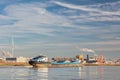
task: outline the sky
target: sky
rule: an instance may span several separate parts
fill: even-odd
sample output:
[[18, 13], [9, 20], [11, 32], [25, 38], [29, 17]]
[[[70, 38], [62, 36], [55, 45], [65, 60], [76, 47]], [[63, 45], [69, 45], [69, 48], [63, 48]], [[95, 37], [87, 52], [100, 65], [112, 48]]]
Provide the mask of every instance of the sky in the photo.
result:
[[[31, 57], [39, 55], [45, 55], [52, 58], [53, 57], [73, 57], [77, 55], [78, 54], [82, 54], [86, 57], [86, 54], [96, 54], [98, 55], [102, 53], [105, 57], [110, 57], [114, 58], [115, 57], [120, 58], [120, 1], [118, 0], [0, 0], [0, 52], [4, 51], [2, 50], [11, 52], [13, 47], [12, 44], [12, 37], [14, 40], [14, 52], [12, 53], [16, 56], [20, 56]], [[82, 51], [83, 49], [87, 50], [88, 48], [88, 51]], [[94, 52], [90, 52], [91, 49]], [[3, 54], [0, 54], [1, 57], [2, 55]]]

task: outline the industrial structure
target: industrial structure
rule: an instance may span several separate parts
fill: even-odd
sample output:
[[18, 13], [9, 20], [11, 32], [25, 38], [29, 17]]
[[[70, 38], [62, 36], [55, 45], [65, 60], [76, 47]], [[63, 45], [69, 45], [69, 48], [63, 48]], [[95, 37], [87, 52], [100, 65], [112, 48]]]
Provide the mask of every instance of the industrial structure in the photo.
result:
[[14, 55], [7, 51], [7, 52], [4, 50], [3, 49], [1, 53], [3, 57], [4, 58], [0, 58], [4, 61], [7, 62], [28, 62], [29, 60], [29, 58], [21, 57], [23, 56], [17, 57], [14, 56]]
[[2, 60], [6, 62], [28, 62], [29, 60], [29, 58], [21, 57], [23, 56], [18, 57], [14, 56], [14, 47], [15, 49], [14, 42], [14, 38], [12, 36], [12, 43], [11, 50], [11, 54], [9, 51], [5, 51], [3, 48], [1, 53], [3, 57]]
[[105, 61], [103, 55], [104, 54], [101, 54], [97, 56], [92, 56], [92, 57], [88, 55], [90, 54], [87, 54], [86, 63], [105, 63]]
[[75, 57], [83, 62], [84, 60], [83, 54], [80, 54]]

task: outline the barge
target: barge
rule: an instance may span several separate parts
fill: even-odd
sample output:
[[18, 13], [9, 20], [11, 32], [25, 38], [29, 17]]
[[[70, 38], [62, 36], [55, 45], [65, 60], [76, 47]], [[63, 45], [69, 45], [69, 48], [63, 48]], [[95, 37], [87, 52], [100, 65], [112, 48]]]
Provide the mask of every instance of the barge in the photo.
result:
[[38, 56], [34, 58], [29, 61], [29, 64], [33, 66], [33, 67], [40, 68], [57, 68], [70, 67], [79, 67], [83, 66], [81, 63], [81, 61], [77, 59], [73, 61], [68, 61], [64, 60], [60, 61], [55, 61], [49, 62], [47, 57], [45, 56]]

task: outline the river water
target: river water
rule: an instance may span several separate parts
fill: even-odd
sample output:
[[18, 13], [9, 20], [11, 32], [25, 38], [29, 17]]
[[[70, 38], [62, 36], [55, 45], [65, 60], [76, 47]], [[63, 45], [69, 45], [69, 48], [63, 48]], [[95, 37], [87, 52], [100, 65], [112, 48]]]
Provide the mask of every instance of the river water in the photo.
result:
[[0, 67], [0, 80], [120, 80], [120, 67], [118, 66], [87, 66], [81, 67], [77, 68], [79, 67], [67, 68], [40, 68], [25, 67], [21, 67], [15, 66], [17, 67], [10, 66], [12, 67], [8, 66], [10, 67]]

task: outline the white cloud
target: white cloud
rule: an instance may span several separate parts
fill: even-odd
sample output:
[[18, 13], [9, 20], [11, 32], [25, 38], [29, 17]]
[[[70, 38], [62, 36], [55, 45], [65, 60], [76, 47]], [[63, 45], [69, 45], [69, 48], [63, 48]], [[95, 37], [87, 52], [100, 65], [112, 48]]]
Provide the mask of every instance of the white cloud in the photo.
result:
[[[89, 21], [89, 22], [92, 21], [120, 21], [120, 17], [117, 16], [120, 16], [119, 12], [120, 14], [119, 6], [118, 8], [115, 6], [119, 4], [120, 6], [120, 2], [112, 3], [108, 3], [93, 5], [85, 5], [83, 6], [79, 5], [75, 5], [61, 2], [55, 1], [54, 2], [55, 4], [66, 7], [67, 8], [76, 10], [85, 11], [87, 12], [87, 14], [73, 15], [70, 16], [71, 20], [73, 18], [77, 20], [74, 20], [78, 22], [81, 21], [85, 22], [86, 20], [86, 22]], [[114, 9], [118, 9], [115, 11], [110, 10], [112, 11], [110, 11], [102, 9], [102, 7], [106, 7], [106, 5], [108, 5]], [[66, 9], [65, 12], [67, 12]]]
[[8, 16], [0, 15], [0, 20], [10, 19], [9, 18]]
[[[39, 24], [41, 23], [46, 24], [60, 24], [65, 23], [63, 22], [67, 20], [64, 18], [64, 17], [53, 14], [49, 13], [51, 12], [46, 11], [46, 9], [45, 8], [41, 8], [41, 5], [39, 5], [39, 6], [35, 4], [31, 4], [30, 6], [25, 4], [22, 4], [18, 5], [13, 5], [9, 6], [4, 10], [6, 11], [8, 15], [21, 20], [25, 20], [29, 22], [30, 21], [34, 23], [32, 24], [38, 23], [36, 24], [40, 23]], [[28, 23], [26, 24], [30, 24], [32, 23]]]
[[[5, 19], [6, 21], [9, 20], [7, 21], [16, 20], [12, 23], [14, 24], [2, 25], [1, 26], [1, 31], [2, 29], [3, 27], [5, 30], [4, 26], [9, 26], [6, 29], [7, 29], [6, 31], [2, 31], [3, 32], [2, 34], [8, 35], [9, 32], [14, 33], [18, 32], [21, 33], [26, 33], [27, 31], [33, 33], [38, 34], [42, 34], [51, 36], [54, 35], [50, 32], [52, 32], [56, 29], [49, 28], [47, 27], [58, 26], [60, 25], [61, 26], [69, 25], [69, 20], [68, 21], [65, 17], [54, 14], [53, 14], [49, 12], [45, 9], [47, 5], [46, 3], [43, 7], [43, 4], [41, 3], [36, 3], [26, 4], [28, 3], [24, 4], [10, 5], [8, 6], [4, 9], [6, 16], [0, 15], [0, 19]], [[66, 24], [67, 22], [68, 24]], [[9, 30], [8, 28], [9, 27]]]
[[83, 6], [78, 6], [70, 4], [60, 2], [56, 1], [54, 3], [58, 5], [66, 7], [72, 9], [76, 9], [86, 11], [99, 11], [97, 9], [87, 8], [89, 7]]
[[[107, 38], [104, 40], [113, 38], [119, 40], [119, 35], [113, 34], [112, 33], [119, 32], [119, 25], [115, 26], [115, 25], [107, 27], [109, 28], [105, 28], [86, 26], [76, 25], [76, 22], [80, 22], [93, 21], [107, 21], [105, 20], [111, 21], [109, 20], [114, 21], [119, 20], [119, 16], [118, 18], [117, 16], [111, 17], [111, 15], [118, 15], [119, 11], [115, 12], [104, 11], [101, 9], [97, 8], [93, 8], [91, 4], [91, 6], [78, 6], [54, 1], [53, 3], [72, 9], [77, 10], [75, 9], [82, 10], [90, 13], [86, 16], [86, 14], [78, 15], [72, 15], [68, 17], [69, 16], [54, 14], [56, 13], [52, 13], [46, 10], [46, 6], [51, 6], [46, 3], [42, 4], [43, 3], [32, 3], [28, 4], [28, 3], [23, 4], [11, 5], [7, 6], [4, 10], [5, 15], [0, 15], [0, 19], [3, 20], [3, 19], [6, 21], [12, 21], [13, 19], [13, 23], [12, 24], [0, 25], [0, 39], [5, 38], [3, 39], [7, 39], [4, 37], [9, 37], [13, 35], [18, 38], [29, 38], [34, 40], [28, 40], [24, 45], [24, 43], [16, 45], [16, 50], [20, 50], [20, 52], [25, 51], [25, 50], [29, 52], [29, 50], [36, 49], [39, 51], [41, 49], [45, 50], [46, 48], [50, 50], [47, 51], [52, 53], [51, 47], [54, 51], [54, 49], [60, 50], [62, 53], [62, 49], [67, 50], [65, 51], [69, 50], [69, 52], [75, 51], [76, 50], [75, 47], [76, 45], [80, 45], [81, 49], [82, 47], [86, 47], [91, 48], [97, 51], [99, 50], [99, 51], [103, 50], [112, 51], [120, 50], [119, 48], [120, 42], [118, 41], [112, 41], [98, 42], [96, 39], [96, 42], [90, 42], [89, 39], [93, 39], [90, 37], [98, 36], [99, 38], [100, 39]], [[52, 37], [49, 39], [48, 37], [47, 39], [43, 37], [44, 39], [37, 38], [37, 40], [32, 37], [30, 33], [46, 35]], [[78, 41], [76, 42], [69, 42], [71, 39], [76, 40], [77, 37]], [[65, 13], [72, 13], [71, 9], [67, 12], [67, 9]], [[57, 31], [59, 36], [58, 36], [54, 33], [51, 32]], [[81, 39], [88, 41], [88, 43], [82, 40], [82, 42], [81, 43]], [[111, 34], [103, 35], [107, 33], [111, 33]], [[64, 27], [63, 26], [68, 28], [59, 28], [61, 27]], [[61, 32], [62, 34], [58, 33]], [[106, 16], [107, 14], [108, 16], [108, 17]], [[74, 18], [74, 20], [71, 19]], [[58, 28], [54, 28], [57, 27], [59, 27]], [[73, 27], [71, 28], [68, 27]], [[53, 36], [56, 35], [55, 37]], [[73, 37], [75, 36], [76, 38]], [[5, 47], [7, 46], [2, 46]], [[87, 39], [86, 37], [87, 35]]]
[[[42, 3], [35, 3], [31, 4], [24, 4], [12, 5], [8, 6], [5, 8], [6, 16], [1, 15], [1, 19], [3, 18], [7, 20], [17, 20], [13, 23], [15, 24], [6, 25], [9, 26], [9, 29], [5, 28], [9, 31], [3, 32], [7, 34], [6, 35], [10, 32], [12, 32], [13, 29], [15, 31], [13, 32], [23, 33], [29, 32], [39, 34], [43, 34], [51, 36], [53, 35], [52, 32], [55, 31], [59, 31], [52, 28], [48, 28], [48, 27], [55, 26], [67, 26], [75, 28], [80, 28], [78, 29], [84, 30], [86, 29], [85, 33], [83, 33], [83, 30], [80, 34], [87, 34], [86, 31], [90, 29], [91, 31], [88, 33], [90, 34], [90, 32], [92, 33], [96, 32], [95, 31], [94, 29], [84, 26], [76, 26], [75, 23], [78, 22], [84, 21], [82, 22], [89, 21], [102, 21], [109, 20], [113, 21], [118, 19], [119, 21], [119, 17], [115, 18], [117, 17], [111, 17], [113, 18], [108, 17], [104, 16], [106, 17], [99, 17], [98, 18], [99, 14], [95, 13], [91, 13], [87, 16], [83, 15], [79, 16], [70, 16], [70, 18], [75, 18], [75, 20], [72, 20], [68, 19], [68, 17], [62, 15], [58, 15], [51, 13], [46, 10], [47, 4], [44, 4], [44, 7]], [[79, 6], [63, 3], [55, 1], [53, 2], [56, 3], [56, 4], [71, 8], [83, 10], [91, 12], [92, 10], [92, 12], [96, 11], [101, 13], [100, 14], [100, 16], [102, 12], [97, 9], [86, 6]], [[97, 30], [96, 33], [98, 33]], [[101, 31], [103, 32], [102, 29]], [[3, 26], [2, 24], [1, 26]]]

